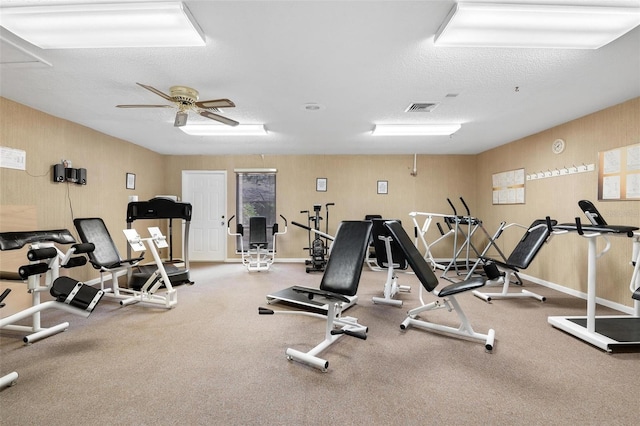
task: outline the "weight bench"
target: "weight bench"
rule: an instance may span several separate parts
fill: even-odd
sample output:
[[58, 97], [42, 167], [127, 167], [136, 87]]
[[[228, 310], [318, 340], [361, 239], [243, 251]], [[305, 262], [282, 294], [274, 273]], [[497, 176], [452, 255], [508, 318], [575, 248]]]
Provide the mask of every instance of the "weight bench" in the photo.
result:
[[[417, 327], [438, 333], [442, 333], [466, 339], [475, 340], [483, 342], [487, 351], [493, 351], [495, 332], [491, 328], [486, 335], [474, 331], [462, 309], [454, 295], [478, 288], [484, 285], [484, 278], [480, 277], [468, 279], [448, 285], [440, 290], [436, 291], [439, 281], [429, 265], [413, 243], [400, 223], [396, 221], [386, 221], [385, 225], [391, 235], [403, 252], [409, 264], [425, 290], [440, 299], [426, 305], [422, 299], [422, 292], [420, 296], [421, 306], [409, 311], [407, 317], [401, 324], [401, 329], [405, 330], [411, 326]], [[433, 323], [419, 318], [419, 314], [428, 311], [442, 308], [455, 311], [460, 320], [460, 327], [454, 327]]]
[[326, 315], [304, 311], [288, 311], [280, 310], [276, 311], [261, 307], [257, 311], [262, 315], [285, 314], [305, 315], [325, 319], [326, 323], [324, 340], [307, 352], [303, 352], [290, 348], [286, 350], [287, 359], [302, 362], [324, 371], [328, 369], [329, 362], [317, 356], [344, 335], [348, 335], [362, 339], [366, 339], [367, 327], [358, 323], [357, 318], [341, 316], [343, 311], [350, 300], [348, 296], [354, 296], [357, 291], [362, 271], [363, 264], [368, 250], [369, 240], [372, 224], [368, 221], [344, 221], [340, 225], [332, 245], [331, 254], [326, 266], [319, 289], [295, 286], [291, 289], [311, 300], [315, 297], [321, 297], [328, 300], [328, 309]]
[[412, 287], [398, 284], [396, 270], [405, 270], [409, 267], [407, 261], [401, 249], [395, 242], [384, 225], [385, 219], [372, 219], [372, 239], [376, 255], [375, 261], [376, 267], [371, 269], [376, 271], [387, 270], [387, 278], [384, 286], [383, 297], [373, 297], [372, 302], [377, 303], [388, 304], [396, 306], [402, 306], [402, 300], [394, 299], [394, 297], [399, 291], [410, 292]]
[[[484, 293], [477, 290], [472, 291], [474, 295], [488, 302], [494, 299], [501, 299], [531, 297], [543, 302], [547, 299], [545, 297], [524, 289], [514, 292], [508, 292], [511, 280], [511, 276], [516, 274], [521, 270], [526, 269], [534, 259], [542, 247], [545, 242], [547, 242], [551, 233], [546, 220], [535, 220], [529, 227], [507, 259], [506, 262], [486, 257], [481, 258], [484, 263], [483, 267], [489, 281], [486, 286], [499, 285], [502, 283], [502, 292], [498, 293]], [[551, 221], [552, 226], [556, 225], [557, 221]]]

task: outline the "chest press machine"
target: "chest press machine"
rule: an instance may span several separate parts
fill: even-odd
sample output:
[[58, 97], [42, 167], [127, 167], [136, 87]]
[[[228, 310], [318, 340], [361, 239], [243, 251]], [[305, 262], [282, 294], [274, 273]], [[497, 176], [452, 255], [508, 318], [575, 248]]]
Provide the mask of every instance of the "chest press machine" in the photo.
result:
[[227, 231], [228, 235], [236, 237], [239, 242], [243, 265], [246, 266], [249, 272], [258, 271], [269, 271], [276, 258], [276, 236], [287, 233], [287, 219], [282, 215], [279, 216], [284, 220], [284, 231], [280, 232], [278, 223], [277, 222], [272, 225], [272, 243], [270, 249], [267, 237], [267, 228], [266, 217], [262, 216], [249, 217], [249, 240], [247, 249], [244, 248], [244, 226], [240, 223], [236, 223], [236, 232], [232, 234], [230, 224], [235, 217], [235, 215], [229, 219], [227, 226]]
[[331, 255], [326, 265], [319, 289], [295, 286], [290, 290], [310, 300], [320, 297], [326, 300], [327, 308], [326, 315], [309, 311], [273, 310], [261, 307], [257, 310], [260, 315], [286, 314], [293, 315], [304, 315], [325, 319], [325, 339], [306, 353], [292, 348], [286, 350], [287, 359], [302, 362], [326, 372], [330, 362], [317, 356], [342, 337], [346, 335], [366, 340], [368, 328], [358, 323], [356, 318], [341, 315], [346, 305], [350, 304], [350, 298], [356, 295], [361, 275], [363, 264], [368, 250], [369, 240], [372, 224], [368, 221], [343, 221], [339, 226], [331, 248]]
[[[552, 227], [553, 234], [563, 234], [575, 232], [588, 241], [587, 306], [586, 316], [548, 316], [548, 323], [554, 327], [608, 352], [612, 352], [617, 349], [640, 349], [640, 235], [639, 228], [634, 226], [614, 225], [609, 225], [591, 202], [586, 200], [580, 200], [579, 205], [592, 225], [582, 225], [580, 218], [575, 218], [575, 223], [558, 224]], [[633, 239], [633, 247], [631, 264], [634, 268], [629, 287], [634, 304], [632, 315], [596, 316], [596, 294], [597, 260], [608, 252], [611, 247], [609, 237], [625, 237]], [[606, 241], [605, 248], [598, 254], [597, 249], [597, 241], [600, 237]]]

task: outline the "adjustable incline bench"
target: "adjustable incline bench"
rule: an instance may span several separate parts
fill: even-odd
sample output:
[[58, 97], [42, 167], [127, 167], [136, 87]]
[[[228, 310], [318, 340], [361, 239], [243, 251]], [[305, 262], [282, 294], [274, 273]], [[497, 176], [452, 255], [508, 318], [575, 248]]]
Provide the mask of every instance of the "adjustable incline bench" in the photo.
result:
[[[86, 264], [85, 256], [75, 256], [76, 254], [89, 253], [94, 250], [93, 244], [77, 244], [67, 229], [47, 231], [7, 232], [0, 233], [0, 251], [17, 250], [29, 244], [27, 255], [30, 264], [21, 266], [18, 271], [19, 278], [27, 281], [27, 288], [32, 297], [32, 307], [0, 319], [0, 329], [31, 333], [22, 339], [28, 344], [65, 330], [69, 327], [69, 323], [65, 322], [46, 328], [41, 327], [40, 312], [49, 309], [57, 309], [87, 318], [102, 297], [103, 292], [69, 277], [59, 277], [59, 268], [70, 268]], [[48, 291], [56, 300], [41, 302], [41, 293]], [[65, 254], [53, 244], [55, 243], [64, 245], [73, 244]], [[27, 318], [31, 318], [31, 325], [14, 324]]]
[[259, 315], [285, 314], [305, 315], [326, 319], [324, 340], [306, 353], [290, 348], [286, 350], [287, 359], [297, 361], [308, 364], [323, 371], [327, 370], [329, 362], [317, 356], [344, 335], [365, 339], [368, 327], [358, 324], [357, 318], [341, 316], [344, 306], [350, 302], [349, 296], [354, 296], [357, 291], [366, 254], [368, 250], [369, 238], [372, 224], [368, 221], [345, 221], [340, 224], [334, 241], [332, 245], [332, 252], [325, 269], [319, 289], [294, 286], [292, 290], [311, 300], [315, 297], [321, 297], [328, 301], [327, 315], [312, 312], [275, 310], [259, 307]]
[[[544, 244], [549, 238], [551, 233], [546, 220], [535, 220], [529, 227], [520, 240], [506, 261], [502, 261], [482, 256], [481, 259], [484, 263], [484, 269], [489, 281], [486, 286], [498, 285], [502, 282], [502, 292], [498, 293], [484, 293], [477, 290], [473, 290], [474, 295], [488, 302], [494, 299], [501, 299], [531, 297], [543, 302], [547, 299], [545, 297], [524, 289], [516, 292], [508, 292], [511, 280], [511, 276], [516, 274], [520, 270], [526, 269], [534, 259]], [[556, 221], [552, 221], [551, 226], [556, 225]], [[508, 225], [502, 229], [507, 229]]]
[[[422, 306], [410, 310], [407, 317], [402, 323], [400, 327], [404, 330], [411, 326], [425, 329], [430, 331], [452, 335], [466, 339], [470, 339], [483, 342], [487, 351], [492, 351], [494, 345], [495, 333], [493, 329], [489, 330], [487, 334], [478, 333], [474, 331], [462, 309], [455, 297], [456, 294], [476, 289], [484, 285], [484, 278], [480, 277], [472, 278], [448, 285], [440, 290], [436, 291], [439, 282], [432, 269], [413, 243], [400, 223], [396, 221], [386, 221], [385, 225], [394, 239], [402, 249], [409, 264], [422, 284], [423, 288], [443, 301], [438, 300], [425, 305], [420, 292], [420, 299]], [[420, 313], [441, 308], [455, 311], [461, 321], [458, 328], [429, 322], [418, 318]]]

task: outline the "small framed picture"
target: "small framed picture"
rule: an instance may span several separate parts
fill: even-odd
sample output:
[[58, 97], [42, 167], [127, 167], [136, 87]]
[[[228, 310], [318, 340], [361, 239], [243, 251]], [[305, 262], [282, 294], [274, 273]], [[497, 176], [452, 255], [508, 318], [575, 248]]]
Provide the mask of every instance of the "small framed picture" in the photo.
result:
[[136, 175], [132, 173], [126, 173], [126, 189], [131, 189], [131, 190], [135, 189], [136, 177]]
[[326, 192], [327, 190], [327, 179], [325, 178], [317, 178], [316, 181], [316, 191], [319, 192]]
[[377, 181], [377, 194], [388, 194], [388, 181], [384, 180], [381, 180]]

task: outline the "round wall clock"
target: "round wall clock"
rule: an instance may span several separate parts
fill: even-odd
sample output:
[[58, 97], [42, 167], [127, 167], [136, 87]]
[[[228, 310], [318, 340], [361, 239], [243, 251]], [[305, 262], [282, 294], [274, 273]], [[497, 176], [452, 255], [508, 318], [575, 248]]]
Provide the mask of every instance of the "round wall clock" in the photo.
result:
[[555, 154], [559, 154], [563, 152], [565, 148], [565, 141], [562, 139], [556, 139], [552, 144], [552, 152]]

